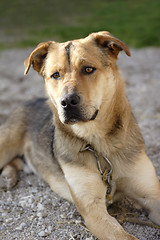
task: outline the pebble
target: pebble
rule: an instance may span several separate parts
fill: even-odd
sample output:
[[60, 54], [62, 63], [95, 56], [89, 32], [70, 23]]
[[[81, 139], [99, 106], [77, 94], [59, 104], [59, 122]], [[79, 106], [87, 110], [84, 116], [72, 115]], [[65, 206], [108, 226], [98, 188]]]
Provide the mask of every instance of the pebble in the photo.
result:
[[44, 206], [40, 203], [38, 203], [37, 206], [37, 211], [41, 211], [44, 210]]
[[22, 223], [14, 230], [17, 230], [22, 231], [26, 225], [26, 223]]
[[6, 217], [7, 216], [7, 212], [3, 212], [1, 215], [3, 216], [1, 217]]
[[6, 221], [6, 223], [9, 223], [13, 221], [13, 219], [11, 218], [7, 218]]
[[63, 214], [62, 214], [59, 216], [63, 219], [66, 219], [67, 217], [67, 215]]
[[39, 212], [38, 211], [37, 216], [43, 218], [47, 217], [48, 213], [47, 215], [47, 212]]
[[28, 203], [31, 205], [33, 202], [33, 198], [30, 197], [28, 200]]
[[[4, 209], [0, 206], [0, 211], [1, 213], [4, 212]], [[1, 204], [2, 201], [0, 201], [0, 204]], [[2, 204], [4, 204], [3, 202]]]
[[31, 205], [31, 209], [35, 209], [36, 207], [36, 203], [32, 203]]
[[27, 206], [27, 202], [28, 201], [24, 200], [19, 202], [22, 208], [25, 208]]
[[53, 226], [48, 226], [48, 232], [52, 232], [53, 230]]
[[45, 231], [41, 231], [37, 234], [41, 237], [46, 237], [48, 235]]
[[33, 215], [28, 218], [31, 222], [35, 217], [34, 215]]
[[31, 237], [32, 236], [34, 235], [34, 231], [29, 232], [31, 233]]
[[76, 225], [77, 224], [81, 224], [83, 222], [80, 220], [75, 220]]

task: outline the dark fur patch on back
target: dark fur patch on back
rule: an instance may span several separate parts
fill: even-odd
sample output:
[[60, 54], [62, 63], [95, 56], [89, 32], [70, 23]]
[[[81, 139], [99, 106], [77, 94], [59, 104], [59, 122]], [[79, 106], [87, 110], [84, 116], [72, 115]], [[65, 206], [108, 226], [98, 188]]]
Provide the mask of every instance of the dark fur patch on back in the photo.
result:
[[55, 128], [53, 124], [53, 114], [51, 111], [46, 98], [37, 98], [39, 99], [35, 99], [25, 102], [24, 106], [26, 110], [26, 120], [28, 128], [27, 129], [31, 134], [32, 132], [32, 138], [35, 143], [38, 143], [41, 148], [45, 151], [47, 156], [47, 151], [52, 157], [53, 158], [54, 157], [53, 146], [54, 136], [54, 132]]

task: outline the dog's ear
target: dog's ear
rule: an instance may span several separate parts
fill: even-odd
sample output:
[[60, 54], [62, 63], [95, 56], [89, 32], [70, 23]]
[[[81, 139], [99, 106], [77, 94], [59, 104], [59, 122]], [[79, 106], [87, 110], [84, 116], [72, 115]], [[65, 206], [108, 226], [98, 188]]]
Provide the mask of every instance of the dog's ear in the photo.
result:
[[126, 45], [125, 43], [124, 43], [120, 40], [109, 33], [110, 32], [103, 31], [100, 32], [91, 34], [91, 36], [93, 36], [98, 46], [102, 47], [103, 48], [107, 48], [113, 56], [117, 57], [120, 51], [124, 50], [127, 55], [130, 56], [131, 56], [130, 50], [129, 49]]
[[36, 48], [24, 62], [25, 67], [25, 71], [24, 74], [27, 74], [29, 70], [31, 65], [33, 65], [34, 70], [35, 70], [39, 73], [41, 74], [42, 72], [42, 68], [43, 64], [48, 52], [48, 49], [50, 45], [53, 42], [49, 41], [48, 42], [40, 43]]

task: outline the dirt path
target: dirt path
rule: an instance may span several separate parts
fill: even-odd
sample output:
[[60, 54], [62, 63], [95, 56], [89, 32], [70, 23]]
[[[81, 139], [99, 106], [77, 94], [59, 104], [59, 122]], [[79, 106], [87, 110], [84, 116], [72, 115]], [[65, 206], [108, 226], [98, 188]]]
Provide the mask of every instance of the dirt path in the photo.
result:
[[[83, 220], [73, 205], [62, 199], [52, 192], [48, 186], [42, 181], [32, 174], [20, 173], [18, 185], [11, 191], [4, 192], [0, 190], [0, 239], [7, 240], [17, 239], [18, 240], [39, 240], [43, 239], [54, 240], [63, 239], [67, 240], [72, 239], [80, 240], [83, 239], [88, 240], [94, 239], [83, 225]], [[152, 160], [158, 175], [160, 178], [160, 48], [148, 48], [139, 50], [132, 50], [132, 57], [130, 58], [121, 53], [120, 58], [118, 63], [126, 80], [127, 94], [143, 134], [146, 144], [147, 152]], [[7, 116], [19, 103], [36, 96], [45, 96], [43, 88], [43, 80], [32, 69], [28, 75], [24, 77], [23, 73], [24, 69], [23, 64], [24, 59], [29, 55], [31, 49], [27, 50], [15, 50], [0, 52], [0, 123], [3, 123]], [[156, 240], [160, 239], [160, 229], [134, 223], [124, 222], [123, 227], [129, 232], [137, 237], [141, 240]], [[134, 217], [138, 220], [149, 221], [145, 216], [145, 212], [136, 210], [127, 201], [127, 207], [124, 208], [124, 203], [120, 203], [119, 206], [112, 207], [110, 211], [114, 213], [118, 211], [122, 219], [122, 210], [130, 214], [126, 216]]]

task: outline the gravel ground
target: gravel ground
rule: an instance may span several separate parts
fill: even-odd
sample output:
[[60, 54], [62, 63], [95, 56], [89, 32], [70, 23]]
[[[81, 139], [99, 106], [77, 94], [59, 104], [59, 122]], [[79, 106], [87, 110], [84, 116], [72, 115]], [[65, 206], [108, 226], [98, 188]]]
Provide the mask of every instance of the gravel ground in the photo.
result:
[[[81, 240], [95, 240], [96, 238], [91, 235], [85, 227], [83, 220], [77, 211], [74, 205], [57, 196], [43, 181], [33, 174], [29, 173], [20, 172], [18, 184], [10, 191], [4, 191], [0, 190], [0, 239], [7, 240], [42, 240], [40, 239], [54, 240], [62, 239], [67, 240], [72, 239]], [[160, 103], [159, 97], [160, 93], [160, 48], [148, 48], [137, 50], [132, 49], [132, 57], [130, 58], [121, 53], [118, 63], [126, 80], [127, 94], [133, 108], [133, 111], [138, 121], [144, 137], [148, 154], [152, 160], [159, 178], [160, 176]], [[0, 124], [4, 122], [8, 115], [19, 103], [36, 96], [45, 96], [43, 88], [43, 81], [32, 69], [27, 76], [23, 76], [24, 69], [23, 64], [24, 59], [29, 55], [32, 49], [14, 50], [0, 52]], [[160, 239], [160, 229], [156, 228], [150, 224], [144, 211], [135, 209], [130, 201], [126, 200], [111, 207], [110, 211], [112, 215], [116, 214], [118, 219], [122, 222], [123, 227], [129, 232], [137, 237], [141, 240], [156, 240]], [[125, 217], [130, 217], [130, 222], [123, 221]], [[144, 224], [145, 220], [149, 224]]]

